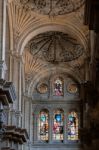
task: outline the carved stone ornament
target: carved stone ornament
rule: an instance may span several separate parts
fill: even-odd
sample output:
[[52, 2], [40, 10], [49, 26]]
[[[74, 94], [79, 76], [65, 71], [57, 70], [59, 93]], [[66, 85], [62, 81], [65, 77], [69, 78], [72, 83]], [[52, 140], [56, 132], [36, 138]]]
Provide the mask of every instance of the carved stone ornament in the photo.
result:
[[85, 0], [20, 0], [21, 5], [22, 4], [26, 4], [25, 5], [27, 4], [33, 11], [38, 12], [45, 15], [51, 15], [53, 16], [62, 15], [75, 11], [81, 7], [84, 3]]
[[42, 94], [46, 93], [48, 91], [48, 87], [47, 84], [43, 83], [39, 83], [41, 84], [38, 84], [37, 89], [38, 92]]
[[28, 3], [30, 1], [28, 0], [20, 0], [21, 3], [24, 4]]
[[55, 62], [66, 62], [71, 61], [79, 57], [83, 54], [84, 50], [84, 48], [79, 44], [78, 44], [77, 40], [71, 37], [67, 34], [61, 32], [57, 32], [52, 31], [48, 32], [45, 33], [41, 34], [40, 34], [36, 36], [30, 41], [28, 46], [31, 54], [34, 56], [38, 56], [36, 57], [43, 59], [41, 60], [46, 60], [46, 61], [54, 63]]
[[67, 86], [67, 91], [72, 94], [77, 93], [78, 89], [77, 85], [74, 83], [69, 83]]

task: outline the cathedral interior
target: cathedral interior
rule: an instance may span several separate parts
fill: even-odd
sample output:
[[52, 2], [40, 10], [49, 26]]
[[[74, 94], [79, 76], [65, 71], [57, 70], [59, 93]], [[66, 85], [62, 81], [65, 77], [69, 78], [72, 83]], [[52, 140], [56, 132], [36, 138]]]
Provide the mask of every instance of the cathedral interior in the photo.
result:
[[99, 76], [99, 9], [99, 0], [0, 0], [0, 150], [79, 150], [99, 150]]

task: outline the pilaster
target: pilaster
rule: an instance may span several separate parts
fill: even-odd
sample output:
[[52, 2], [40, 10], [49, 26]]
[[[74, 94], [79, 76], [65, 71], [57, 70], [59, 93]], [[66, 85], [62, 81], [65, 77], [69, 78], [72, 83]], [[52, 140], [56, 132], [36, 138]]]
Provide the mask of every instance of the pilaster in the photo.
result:
[[33, 137], [34, 143], [37, 143], [38, 139], [37, 134], [38, 136], [38, 114], [36, 113], [34, 113], [34, 124], [33, 122], [34, 126], [34, 135], [33, 133], [34, 136]]
[[2, 60], [0, 60], [0, 78], [3, 79], [4, 79], [7, 68], [7, 67], [4, 61]]
[[0, 78], [3, 78], [4, 79], [6, 67], [5, 62], [5, 48], [6, 40], [5, 42], [6, 36], [6, 0], [0, 0]]

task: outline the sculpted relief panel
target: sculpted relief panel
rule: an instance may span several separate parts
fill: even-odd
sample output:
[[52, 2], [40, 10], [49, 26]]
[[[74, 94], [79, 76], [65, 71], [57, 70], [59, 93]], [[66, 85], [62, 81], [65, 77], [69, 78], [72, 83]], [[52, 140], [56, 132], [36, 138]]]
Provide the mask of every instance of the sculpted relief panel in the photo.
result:
[[54, 63], [57, 62], [66, 62], [71, 61], [78, 58], [79, 57], [83, 54], [84, 50], [83, 46], [80, 45], [77, 41], [77, 40], [71, 37], [67, 34], [60, 32], [55, 32], [51, 31], [49, 32], [48, 32], [41, 34], [38, 35], [31, 40], [28, 45], [29, 47], [30, 52], [33, 56], [41, 58], [42, 60], [46, 60], [46, 61]]
[[45, 15], [54, 15], [52, 16], [62, 15], [75, 11], [81, 7], [84, 3], [85, 0], [18, 0], [16, 1], [20, 1], [20, 3], [24, 5], [28, 4], [26, 5], [31, 8], [33, 11], [38, 12]]

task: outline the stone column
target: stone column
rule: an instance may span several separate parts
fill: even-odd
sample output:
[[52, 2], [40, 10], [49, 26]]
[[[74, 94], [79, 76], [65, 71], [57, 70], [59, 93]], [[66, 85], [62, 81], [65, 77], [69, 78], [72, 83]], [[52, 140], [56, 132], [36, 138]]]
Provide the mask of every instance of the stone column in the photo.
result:
[[33, 143], [33, 118], [34, 120], [32, 113], [33, 115], [32, 111], [33, 113], [32, 106], [32, 101], [33, 100], [29, 99], [29, 134], [30, 142]]
[[6, 0], [0, 0], [0, 78], [4, 78], [5, 74], [6, 67], [5, 62], [5, 46], [6, 42], [5, 44], [6, 40], [5, 42], [6, 36]]
[[39, 115], [36, 111], [34, 114], [34, 124], [33, 122], [34, 126], [33, 133], [34, 131], [33, 135], [33, 139], [34, 143], [37, 143], [38, 141], [38, 119]]
[[13, 125], [16, 125], [16, 113], [14, 109], [11, 109], [10, 113], [11, 115], [11, 123], [9, 124]]
[[88, 57], [85, 61], [85, 80], [86, 82], [90, 80], [90, 76], [89, 67], [89, 61], [90, 61]]
[[[91, 50], [90, 54], [91, 52], [90, 65], [90, 80], [92, 81], [93, 85], [95, 84], [95, 80], [94, 80], [96, 77], [96, 68], [95, 59], [96, 49], [95, 45], [98, 45], [96, 44], [97, 38], [97, 34], [92, 30], [90, 30], [90, 52]], [[94, 69], [94, 73], [93, 71]]]
[[12, 71], [11, 72], [12, 76], [11, 74], [11, 80], [13, 83], [15, 87], [17, 98], [14, 104], [14, 108], [19, 111], [21, 111], [21, 62], [22, 64], [20, 56], [17, 56], [17, 54], [13, 54], [11, 57], [11, 62], [12, 60], [11, 64], [12, 62], [11, 69]]
[[90, 30], [90, 44], [91, 54], [91, 58], [90, 62], [92, 65], [93, 62], [95, 49], [95, 45], [96, 33], [92, 30]]
[[25, 122], [24, 124], [25, 120], [25, 99], [26, 99], [24, 95], [22, 98], [22, 128], [25, 128]]
[[16, 125], [17, 127], [21, 127], [21, 125], [22, 115], [20, 111], [16, 111], [15, 115], [16, 121]]
[[22, 56], [21, 58], [18, 54], [14, 53], [16, 54], [10, 54], [10, 81], [12, 81], [15, 87], [16, 94], [17, 96], [16, 100], [13, 104], [13, 108], [16, 112], [17, 118], [17, 126], [20, 127], [22, 126], [22, 113], [21, 115], [22, 111], [22, 104], [21, 106], [22, 98]]
[[18, 150], [22, 150], [22, 145], [20, 144], [18, 144]]

